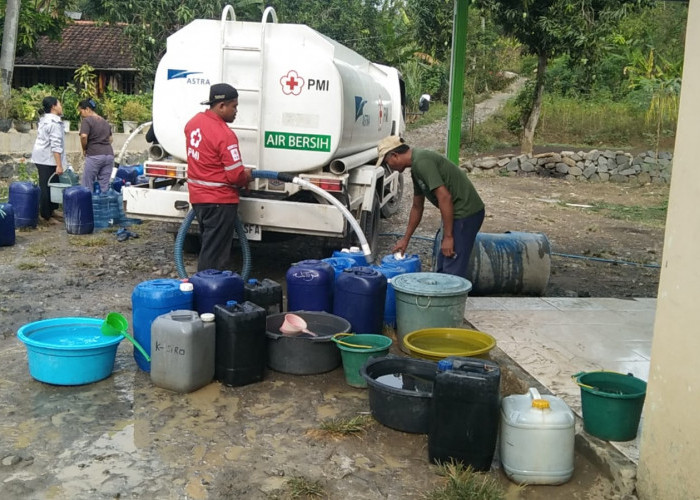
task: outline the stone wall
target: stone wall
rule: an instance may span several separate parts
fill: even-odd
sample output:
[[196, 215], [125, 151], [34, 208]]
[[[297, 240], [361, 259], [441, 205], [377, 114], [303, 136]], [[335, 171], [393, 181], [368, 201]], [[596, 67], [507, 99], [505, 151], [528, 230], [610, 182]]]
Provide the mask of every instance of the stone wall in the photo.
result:
[[648, 151], [634, 156], [622, 151], [600, 150], [592, 150], [587, 152], [563, 151], [559, 153], [546, 153], [535, 155], [505, 155], [497, 157], [485, 157], [468, 161], [461, 166], [473, 175], [527, 175], [560, 178], [573, 181], [608, 182], [627, 182], [643, 184], [652, 183], [670, 183], [672, 164], [672, 154], [667, 152], [658, 152]]

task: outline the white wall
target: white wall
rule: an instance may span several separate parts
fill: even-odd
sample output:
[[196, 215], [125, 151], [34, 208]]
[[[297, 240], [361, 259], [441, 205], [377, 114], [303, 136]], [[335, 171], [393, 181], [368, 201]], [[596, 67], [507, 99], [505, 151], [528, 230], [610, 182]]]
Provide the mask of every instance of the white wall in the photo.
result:
[[640, 448], [640, 458], [637, 477], [637, 493], [641, 500], [700, 499], [700, 433], [698, 429], [698, 417], [700, 413], [700, 165], [698, 161], [700, 152], [700, 0], [690, 2], [686, 39], [686, 48], [680, 108], [662, 263], [652, 350], [650, 371]]

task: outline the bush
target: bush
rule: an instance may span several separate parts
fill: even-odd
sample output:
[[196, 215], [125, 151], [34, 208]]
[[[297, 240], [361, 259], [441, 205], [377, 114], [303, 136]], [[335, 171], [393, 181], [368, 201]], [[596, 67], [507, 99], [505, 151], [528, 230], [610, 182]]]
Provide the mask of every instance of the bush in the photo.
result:
[[150, 120], [150, 111], [144, 104], [137, 100], [129, 100], [124, 105], [121, 111], [122, 120], [127, 121], [142, 123]]

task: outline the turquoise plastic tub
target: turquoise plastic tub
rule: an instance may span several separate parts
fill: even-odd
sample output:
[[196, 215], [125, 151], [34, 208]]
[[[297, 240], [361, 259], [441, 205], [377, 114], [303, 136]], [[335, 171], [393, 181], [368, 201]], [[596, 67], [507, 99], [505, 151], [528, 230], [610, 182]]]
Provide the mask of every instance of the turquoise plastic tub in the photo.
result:
[[103, 320], [94, 318], [67, 317], [43, 320], [23, 325], [18, 331], [17, 336], [26, 346], [30, 376], [39, 381], [56, 385], [82, 385], [98, 381], [108, 377], [112, 372], [118, 346], [124, 336], [103, 336], [100, 330]]

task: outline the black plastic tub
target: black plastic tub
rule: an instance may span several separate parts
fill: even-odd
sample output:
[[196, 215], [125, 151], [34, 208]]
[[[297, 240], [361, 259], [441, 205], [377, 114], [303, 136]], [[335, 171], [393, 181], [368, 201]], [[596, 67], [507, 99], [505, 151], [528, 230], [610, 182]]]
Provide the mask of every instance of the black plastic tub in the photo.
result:
[[370, 359], [360, 370], [362, 376], [368, 384], [370, 408], [373, 417], [382, 424], [393, 429], [410, 433], [428, 433], [431, 401], [437, 368], [437, 363], [431, 361], [390, 355], [386, 357]]
[[315, 311], [290, 311], [290, 313], [298, 315], [306, 321], [308, 330], [318, 334], [315, 338], [307, 334], [296, 336], [283, 335], [280, 331], [286, 312], [267, 316], [266, 321], [266, 333], [268, 341], [268, 367], [273, 370], [284, 373], [300, 375], [320, 374], [334, 370], [341, 365], [341, 356], [340, 351], [332, 340], [333, 334], [350, 332], [351, 324], [343, 318], [323, 312]]

